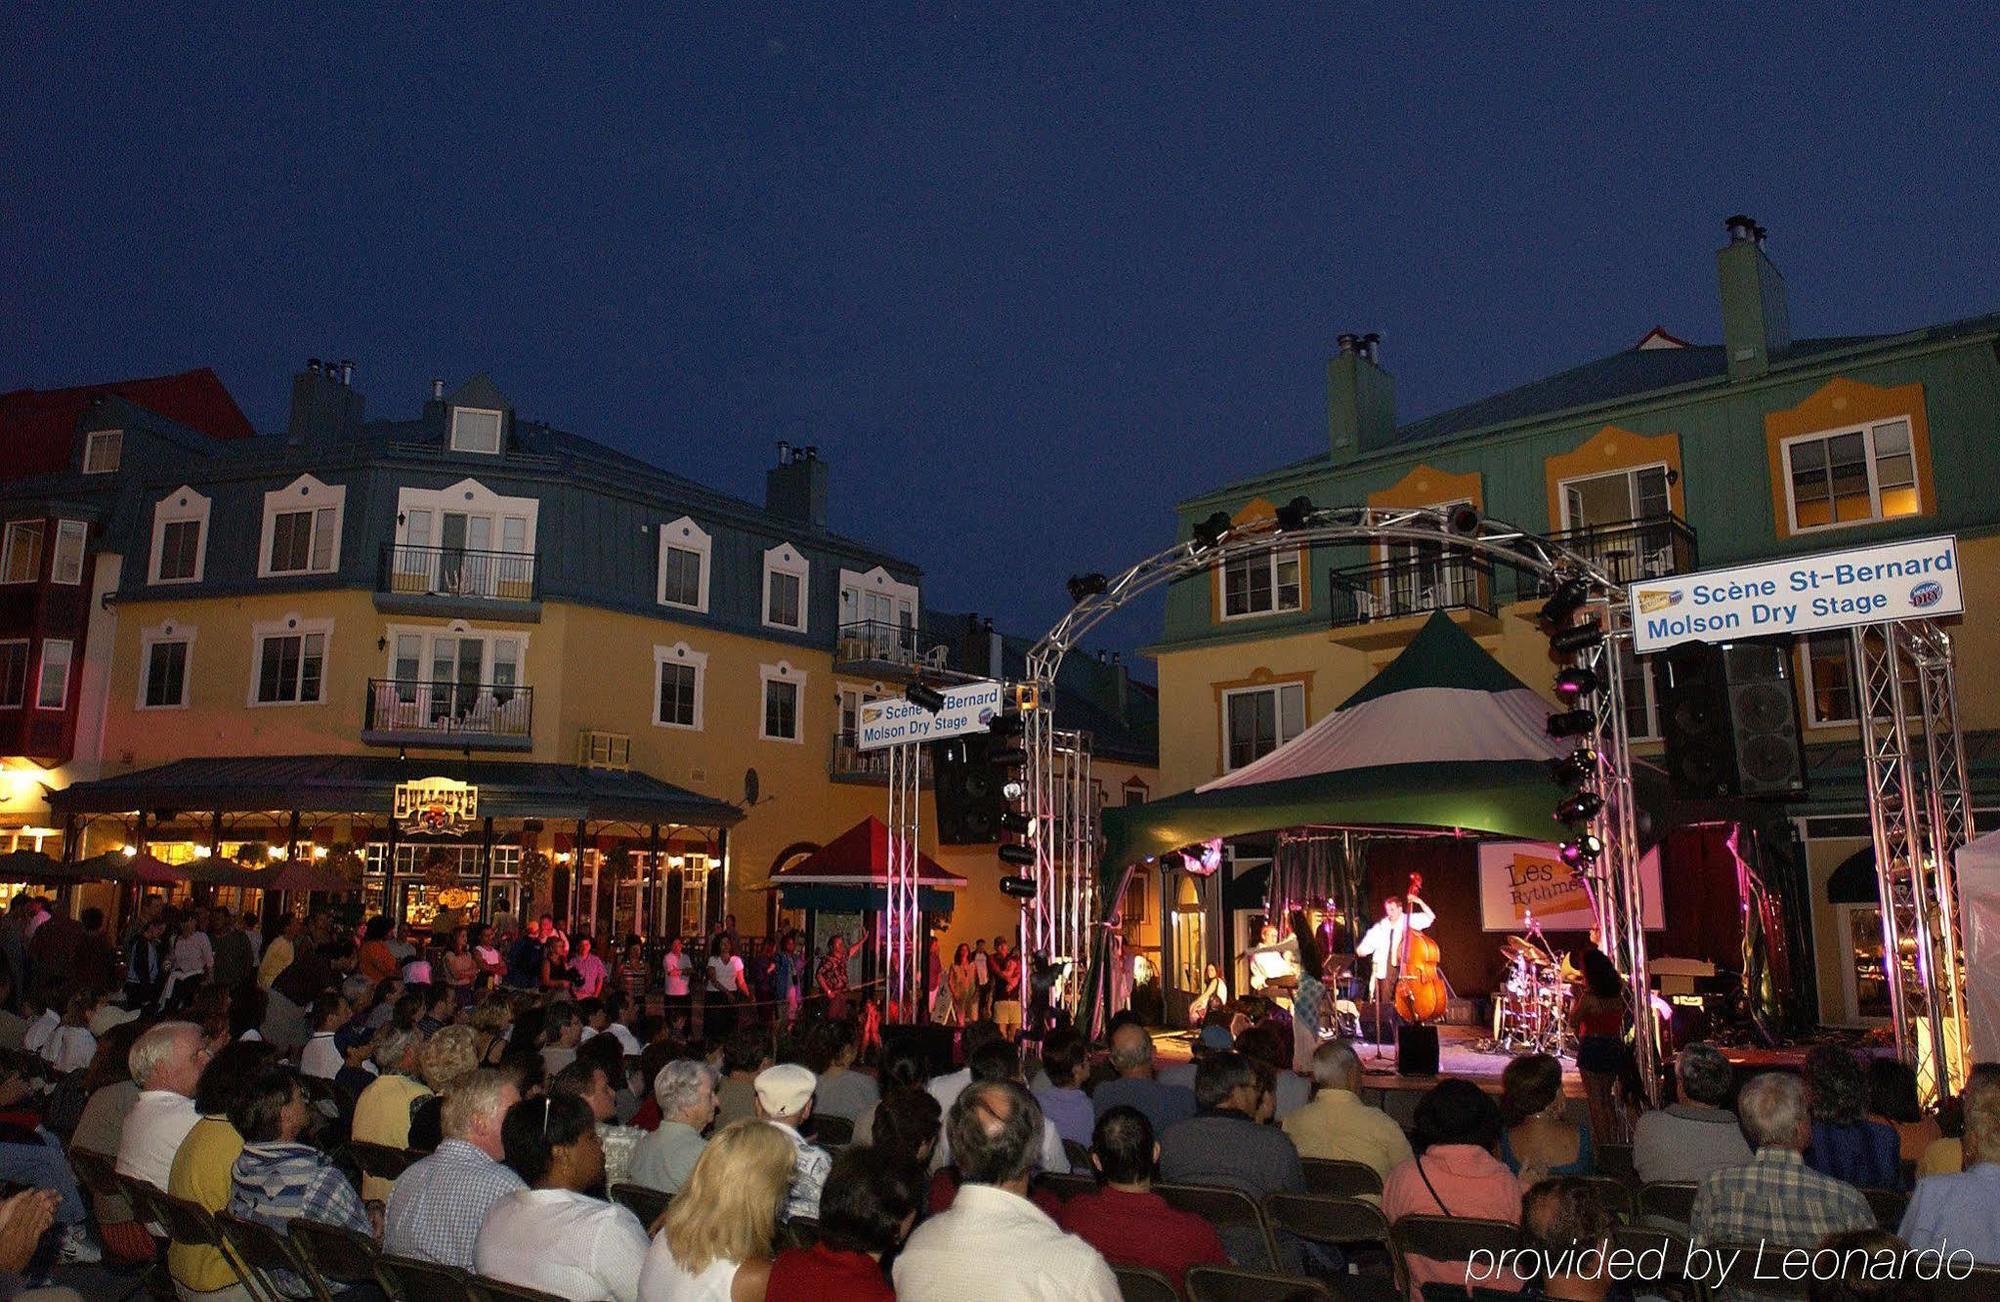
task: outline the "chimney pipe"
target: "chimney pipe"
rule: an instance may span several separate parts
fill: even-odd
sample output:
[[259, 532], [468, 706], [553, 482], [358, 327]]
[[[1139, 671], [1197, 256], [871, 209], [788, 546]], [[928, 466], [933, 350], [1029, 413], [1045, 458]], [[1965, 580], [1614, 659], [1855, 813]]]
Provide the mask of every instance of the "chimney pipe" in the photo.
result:
[[1359, 352], [1359, 335], [1350, 332], [1340, 334], [1337, 338], [1337, 345], [1340, 355], [1353, 355]]
[[1753, 240], [1761, 244], [1764, 231], [1751, 217], [1741, 214], [1736, 214], [1725, 219], [1725, 226], [1731, 243], [1738, 243]]
[[321, 371], [321, 361], [316, 357], [310, 357], [307, 362], [307, 369], [310, 374], [319, 374]]
[[443, 400], [445, 392], [445, 382], [443, 378], [436, 377], [432, 378], [432, 400]]
[[787, 440], [779, 440], [777, 444], [778, 460], [779, 465], [789, 464], [791, 457], [791, 446]]
[[341, 383], [345, 386], [351, 387], [355, 364], [352, 359], [343, 359], [340, 363], [340, 373]]

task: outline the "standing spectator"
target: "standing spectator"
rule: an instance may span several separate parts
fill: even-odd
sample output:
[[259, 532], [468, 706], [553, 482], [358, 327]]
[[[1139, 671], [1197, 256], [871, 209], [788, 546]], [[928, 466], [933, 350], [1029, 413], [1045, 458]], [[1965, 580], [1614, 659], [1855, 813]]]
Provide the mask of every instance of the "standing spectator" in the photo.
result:
[[896, 1294], [902, 1302], [957, 1302], [965, 1297], [1074, 1299], [1078, 1302], [1116, 1302], [1121, 1296], [1114, 1276], [1099, 1252], [1076, 1236], [1064, 1233], [1027, 1195], [1045, 1125], [1038, 1106], [1026, 1089], [1010, 1081], [984, 1081], [968, 1086], [953, 1105], [946, 1126], [962, 1181], [952, 1205], [917, 1228], [892, 1267]]
[[125, 1121], [115, 1164], [119, 1174], [135, 1177], [165, 1191], [176, 1153], [200, 1117], [192, 1097], [211, 1055], [199, 1027], [187, 1022], [162, 1022], [143, 1032], [133, 1044], [128, 1066], [141, 1092]]
[[541, 988], [545, 958], [544, 938], [537, 922], [529, 922], [507, 951], [504, 983], [511, 988], [530, 990]]
[[1197, 1104], [1193, 1090], [1155, 1080], [1155, 1046], [1145, 1028], [1132, 1021], [1117, 1027], [1111, 1035], [1110, 1065], [1118, 1074], [1115, 1079], [1100, 1084], [1091, 1097], [1098, 1116], [1117, 1106], [1133, 1106], [1146, 1115], [1156, 1136], [1163, 1135], [1174, 1125], [1195, 1115]]
[[1414, 1156], [1410, 1143], [1400, 1126], [1381, 1109], [1363, 1103], [1359, 1096], [1363, 1064], [1351, 1044], [1331, 1040], [1314, 1051], [1312, 1076], [1319, 1089], [1310, 1103], [1282, 1120], [1282, 1126], [1303, 1157], [1361, 1162], [1385, 1178], [1393, 1169]]
[[819, 964], [815, 976], [815, 982], [819, 995], [826, 1000], [828, 1020], [841, 1021], [848, 1017], [848, 992], [850, 987], [846, 940], [836, 934], [829, 943], [828, 953]]
[[40, 898], [35, 900], [36, 920], [31, 922], [26, 951], [29, 972], [36, 980], [46, 976], [73, 983], [79, 979], [74, 960], [83, 935], [81, 926], [65, 914], [53, 913]]
[[810, 1063], [819, 1077], [814, 1106], [816, 1114], [857, 1121], [879, 1102], [881, 1092], [874, 1077], [853, 1068], [858, 1051], [851, 1022], [823, 1022], [813, 1030]]
[[1913, 1249], [1935, 1248], [1947, 1254], [1963, 1248], [1981, 1265], [2000, 1265], [2000, 1090], [1986, 1089], [1977, 1092], [1965, 1103], [1962, 1173], [1934, 1175], [1919, 1180], [1900, 1227], [1901, 1235]]
[[1887, 1124], [1867, 1120], [1865, 1113], [1868, 1101], [1866, 1075], [1853, 1053], [1837, 1045], [1818, 1045], [1808, 1052], [1802, 1073], [1812, 1122], [1812, 1139], [1805, 1152], [1805, 1163], [1816, 1171], [1860, 1188], [1902, 1189], [1899, 1135]]
[[1562, 1065], [1553, 1055], [1535, 1054], [1512, 1059], [1503, 1071], [1500, 1105], [1507, 1128], [1502, 1132], [1499, 1156], [1526, 1186], [1550, 1176], [1594, 1174], [1594, 1157], [1588, 1128], [1568, 1121], [1564, 1116], [1566, 1102], [1562, 1089]]
[[389, 945], [390, 922], [387, 916], [378, 914], [368, 919], [365, 925], [357, 962], [357, 971], [372, 982], [380, 983], [400, 975], [400, 965]]
[[196, 913], [189, 913], [181, 919], [178, 935], [170, 951], [167, 982], [161, 996], [163, 1003], [186, 1002], [193, 986], [207, 979], [214, 968], [214, 954], [208, 935], [198, 928], [198, 919]]
[[[1415, 1112], [1415, 1156], [1392, 1170], [1385, 1182], [1381, 1207], [1391, 1224], [1405, 1216], [1418, 1214], [1495, 1220], [1519, 1224], [1522, 1192], [1517, 1177], [1495, 1156], [1502, 1130], [1502, 1118], [1496, 1103], [1470, 1081], [1446, 1079], [1425, 1093]], [[1464, 1286], [1470, 1273], [1467, 1263], [1446, 1263], [1419, 1256], [1409, 1258], [1410, 1297], [1417, 1299], [1426, 1283], [1441, 1282]]]
[[1226, 1251], [1214, 1228], [1199, 1216], [1174, 1209], [1151, 1189], [1160, 1151], [1144, 1113], [1120, 1105], [1096, 1121], [1091, 1146], [1091, 1164], [1101, 1184], [1098, 1192], [1073, 1196], [1064, 1205], [1059, 1221], [1063, 1229], [1082, 1238], [1113, 1264], [1152, 1268], [1168, 1276], [1184, 1294], [1184, 1273], [1190, 1265], [1227, 1263]]
[[1019, 957], [1008, 950], [1007, 942], [1003, 939], [997, 944], [995, 961], [997, 968], [995, 980], [994, 1020], [1004, 1038], [1011, 1041], [1019, 1035], [1023, 1018], [1022, 993], [1022, 967]]
[[1033, 1091], [1037, 1101], [1064, 1141], [1087, 1147], [1091, 1144], [1095, 1121], [1092, 1100], [1082, 1088], [1089, 1067], [1085, 1043], [1077, 1032], [1066, 1028], [1052, 1032], [1046, 1039], [1041, 1060], [1050, 1084]]
[[615, 982], [633, 1007], [643, 1007], [642, 1002], [650, 986], [649, 975], [645, 957], [645, 943], [636, 935], [630, 935], [623, 946], [616, 969]]
[[451, 946], [443, 960], [445, 983], [459, 1008], [470, 1007], [473, 1001], [475, 987], [483, 966], [478, 956], [473, 952], [470, 934], [464, 926], [454, 929]]
[[530, 1187], [496, 1201], [487, 1215], [475, 1243], [474, 1266], [479, 1274], [582, 1302], [610, 1298], [617, 1302], [638, 1302], [640, 1274], [649, 1252], [646, 1230], [629, 1210], [586, 1194], [604, 1179], [603, 1158], [591, 1110], [578, 1098], [550, 1094], [516, 1104], [507, 1114], [501, 1132], [507, 1161]]
[[980, 992], [978, 969], [974, 962], [970, 947], [962, 943], [956, 947], [952, 964], [947, 977], [951, 993], [954, 1021], [962, 1028], [977, 1017]]
[[[225, 1208], [231, 1196], [233, 1167], [244, 1143], [229, 1118], [246, 1086], [274, 1056], [269, 1046], [258, 1043], [230, 1043], [215, 1055], [202, 1070], [194, 1101], [201, 1118], [189, 1131], [174, 1156], [165, 1192], [214, 1213]], [[184, 1300], [220, 1293], [229, 1299], [241, 1296], [235, 1270], [217, 1247], [175, 1240], [168, 1251], [169, 1270]]]
[[210, 939], [214, 954], [213, 980], [216, 984], [232, 991], [253, 981], [257, 970], [255, 954], [248, 932], [238, 925], [236, 915], [230, 910], [216, 910], [214, 929]]
[[1815, 1132], [1801, 1080], [1791, 1074], [1772, 1072], [1753, 1077], [1739, 1094], [1738, 1109], [1745, 1136], [1756, 1151], [1749, 1164], [1713, 1171], [1698, 1186], [1691, 1217], [1692, 1236], [1700, 1243], [1768, 1241], [1772, 1245], [1812, 1248], [1831, 1233], [1872, 1227], [1876, 1222], [1868, 1203], [1856, 1187], [1809, 1167], [1802, 1157]]
[[521, 1097], [511, 1074], [488, 1067], [461, 1078], [446, 1097], [441, 1114], [443, 1139], [435, 1152], [410, 1166], [396, 1182], [385, 1207], [383, 1251], [469, 1270], [473, 1268], [477, 1236], [490, 1208], [504, 1197], [527, 1188], [518, 1174], [499, 1160], [503, 1157], [502, 1119]]
[[503, 983], [507, 971], [503, 948], [495, 942], [495, 931], [483, 922], [473, 929], [471, 948], [479, 967], [479, 987], [489, 989]]
[[801, 968], [798, 933], [788, 930], [780, 944], [775, 977], [776, 990], [784, 1023], [789, 1025], [797, 1020], [802, 1003], [802, 988], [805, 976]]
[[637, 1282], [641, 1302], [761, 1302], [768, 1297], [776, 1208], [786, 1198], [794, 1170], [794, 1148], [776, 1128], [754, 1122], [741, 1122], [724, 1129], [696, 1163], [681, 1194], [670, 1205], [659, 1232], [653, 1239]]
[[975, 981], [977, 989], [977, 1006], [974, 1018], [985, 1018], [991, 1016], [992, 986], [991, 960], [987, 948], [987, 942], [983, 937], [976, 941], [971, 958], [975, 973]]
[[1632, 1056], [1622, 1036], [1628, 1013], [1626, 982], [1608, 956], [1594, 946], [1585, 946], [1581, 963], [1584, 987], [1573, 1004], [1570, 1015], [1572, 1029], [1578, 1034], [1577, 1067], [1585, 1086], [1591, 1130], [1599, 1143], [1625, 1143], [1629, 1132], [1618, 1090]]
[[707, 964], [707, 981], [705, 989], [705, 1027], [711, 1038], [724, 1038], [733, 1033], [737, 1024], [737, 1008], [751, 999], [743, 962], [736, 954], [733, 943], [726, 934], [717, 938], [715, 949]]
[[[416, 1031], [388, 1028], [376, 1033], [371, 1054], [378, 1071], [376, 1079], [360, 1092], [352, 1115], [351, 1138], [395, 1149], [407, 1149], [413, 1106], [433, 1092], [416, 1077], [423, 1041]], [[386, 1200], [392, 1183], [375, 1176], [363, 1175], [362, 1196], [370, 1203]]]
[[143, 1008], [154, 1005], [162, 993], [169, 962], [164, 920], [156, 916], [143, 925], [128, 946], [126, 954], [125, 989], [127, 1006]]
[[677, 936], [670, 938], [662, 964], [665, 1019], [669, 1027], [685, 1034], [689, 1024], [691, 997], [691, 959], [686, 955], [682, 938]]
[[566, 997], [572, 995], [576, 984], [576, 973], [570, 962], [570, 945], [567, 937], [559, 934], [551, 936], [545, 933], [542, 972], [540, 978], [540, 988], [551, 997]]
[[267, 990], [271, 989], [278, 978], [294, 961], [297, 938], [302, 930], [299, 916], [288, 912], [280, 917], [258, 963], [256, 977], [257, 984]]
[[123, 980], [123, 969], [117, 948], [107, 933], [105, 916], [102, 908], [88, 907], [80, 913], [81, 932], [72, 962], [75, 984], [110, 994], [119, 990]]
[[1633, 1163], [1641, 1182], [1700, 1182], [1713, 1171], [1750, 1162], [1751, 1152], [1735, 1113], [1729, 1109], [1733, 1088], [1734, 1069], [1722, 1051], [1704, 1042], [1691, 1043], [1681, 1049], [1675, 1066], [1681, 1101], [1641, 1115], [1634, 1127]]
[[668, 1062], [653, 1078], [653, 1091], [662, 1117], [657, 1127], [640, 1142], [633, 1153], [628, 1178], [634, 1183], [675, 1195], [687, 1181], [707, 1145], [706, 1132], [715, 1124], [718, 1113], [716, 1091], [717, 1079], [713, 1068], [700, 1060], [680, 1059]]
[[795, 1147], [794, 1177], [780, 1218], [788, 1220], [797, 1217], [817, 1218], [821, 1193], [832, 1158], [824, 1149], [807, 1141], [799, 1131], [812, 1114], [816, 1077], [809, 1069], [795, 1064], [782, 1064], [767, 1068], [755, 1078], [757, 1116], [781, 1130]]
[[594, 938], [588, 935], [577, 938], [576, 953], [570, 965], [577, 977], [573, 993], [578, 1000], [598, 998], [603, 994], [609, 973], [604, 961], [595, 952]]
[[900, 1245], [915, 1222], [919, 1196], [916, 1172], [866, 1147], [849, 1147], [835, 1157], [822, 1194], [818, 1241], [812, 1247], [787, 1249], [772, 1262], [765, 1302], [817, 1302], [821, 1299], [841, 1299], [845, 1302], [894, 1302], [894, 1294], [883, 1272], [882, 1259]]

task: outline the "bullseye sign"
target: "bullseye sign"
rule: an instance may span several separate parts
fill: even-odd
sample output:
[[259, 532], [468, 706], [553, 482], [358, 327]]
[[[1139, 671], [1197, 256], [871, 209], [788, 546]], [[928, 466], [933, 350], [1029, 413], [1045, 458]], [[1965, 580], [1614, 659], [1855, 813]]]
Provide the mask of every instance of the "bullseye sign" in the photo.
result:
[[428, 835], [452, 835], [467, 831], [477, 815], [478, 787], [444, 777], [433, 777], [396, 785], [394, 790], [393, 815], [397, 822], [410, 832]]

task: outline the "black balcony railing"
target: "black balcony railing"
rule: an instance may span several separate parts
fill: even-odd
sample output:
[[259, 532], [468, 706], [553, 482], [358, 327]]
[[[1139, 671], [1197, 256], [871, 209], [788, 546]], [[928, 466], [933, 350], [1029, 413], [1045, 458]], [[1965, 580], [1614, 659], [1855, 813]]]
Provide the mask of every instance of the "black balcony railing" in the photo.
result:
[[925, 635], [915, 627], [878, 620], [861, 620], [841, 625], [838, 632], [835, 656], [836, 663], [856, 664], [868, 663], [893, 665], [908, 669], [945, 669], [949, 663], [949, 644], [945, 640]]
[[533, 687], [508, 684], [402, 679], [369, 679], [364, 728], [371, 733], [398, 735], [435, 735], [460, 740], [483, 738], [529, 741], [532, 734]]
[[[858, 734], [843, 730], [834, 735], [829, 768], [830, 775], [839, 778], [859, 778], [884, 781], [888, 779], [889, 749], [861, 750], [857, 744]], [[919, 749], [919, 775], [927, 780], [930, 775], [930, 755], [928, 747]]]
[[383, 593], [407, 596], [434, 596], [493, 601], [531, 602], [539, 599], [536, 554], [521, 552], [503, 552], [394, 544], [382, 547], [377, 590]]
[[1574, 528], [1554, 535], [1553, 539], [1591, 560], [1620, 582], [1631, 582], [1692, 572], [1699, 567], [1695, 533], [1684, 521], [1670, 514], [1627, 521]]
[[1482, 556], [1442, 553], [1407, 556], [1378, 564], [1334, 570], [1328, 577], [1332, 627], [1341, 628], [1444, 610], [1474, 610], [1491, 614], [1495, 611], [1492, 562]]

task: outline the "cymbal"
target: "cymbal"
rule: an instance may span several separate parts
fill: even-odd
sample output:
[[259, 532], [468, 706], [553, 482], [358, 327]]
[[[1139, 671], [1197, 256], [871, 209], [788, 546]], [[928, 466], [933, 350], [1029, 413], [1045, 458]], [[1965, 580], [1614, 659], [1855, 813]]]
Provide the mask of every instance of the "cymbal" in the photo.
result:
[[1549, 960], [1544, 952], [1520, 936], [1509, 936], [1501, 946], [1501, 953], [1509, 959], [1520, 958], [1534, 962], [1546, 964]]

